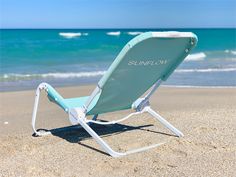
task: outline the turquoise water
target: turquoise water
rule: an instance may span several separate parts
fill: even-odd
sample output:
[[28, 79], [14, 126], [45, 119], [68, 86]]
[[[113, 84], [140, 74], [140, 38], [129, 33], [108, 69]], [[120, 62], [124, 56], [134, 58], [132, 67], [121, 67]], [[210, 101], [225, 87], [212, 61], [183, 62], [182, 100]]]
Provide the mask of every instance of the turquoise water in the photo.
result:
[[187, 86], [236, 86], [236, 29], [142, 29], [128, 29], [124, 30], [116, 29], [93, 30], [89, 29], [78, 30], [76, 29], [57, 29], [55, 30], [0, 30], [0, 91], [9, 90], [29, 89], [34, 88], [42, 81], [47, 82], [55, 86], [78, 85], [78, 84], [95, 83], [98, 81], [115, 58], [124, 45], [131, 39], [142, 32], [149, 31], [189, 31], [193, 32], [198, 36], [199, 42], [197, 46], [192, 53], [177, 69], [164, 85]]

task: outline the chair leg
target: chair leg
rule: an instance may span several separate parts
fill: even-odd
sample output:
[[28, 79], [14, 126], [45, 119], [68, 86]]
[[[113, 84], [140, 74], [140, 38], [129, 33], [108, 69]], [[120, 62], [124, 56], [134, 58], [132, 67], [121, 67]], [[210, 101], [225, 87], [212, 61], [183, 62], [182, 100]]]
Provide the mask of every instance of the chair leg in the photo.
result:
[[161, 123], [170, 130], [176, 135], [179, 137], [183, 137], [184, 136], [183, 133], [176, 128], [172, 125], [166, 120], [152, 109], [150, 109], [152, 108], [148, 106], [144, 108], [146, 109], [146, 111], [159, 121]]
[[95, 140], [107, 153], [113, 157], [119, 157], [134, 153], [145, 151], [149, 149], [151, 149], [159, 146], [163, 144], [165, 143], [162, 143], [156, 144], [149, 146], [140, 148], [132, 150], [125, 152], [117, 152], [112, 149], [96, 132], [82, 119], [78, 119], [80, 125], [92, 136]]
[[[125, 152], [117, 152], [112, 149], [95, 131], [90, 127], [88, 123], [89, 123], [86, 119], [86, 114], [79, 108], [69, 109], [69, 115], [70, 119], [72, 119], [85, 129], [95, 140], [102, 148], [106, 152], [113, 157], [119, 157], [124, 156], [128, 154], [144, 151], [161, 145], [165, 143], [163, 143], [156, 144], [149, 146], [140, 148]], [[126, 117], [126, 119], [131, 116], [135, 114], [133, 113], [132, 113]], [[137, 114], [140, 112], [136, 113]], [[121, 120], [123, 120], [122, 118]], [[96, 122], [95, 120], [94, 122]], [[92, 123], [91, 121], [90, 123]]]
[[93, 116], [92, 120], [95, 121], [97, 120], [98, 114], [97, 114]]
[[117, 152], [112, 149], [111, 148], [96, 132], [82, 119], [78, 119], [80, 125], [89, 133], [102, 148], [109, 154], [113, 157], [118, 157], [126, 155], [125, 153], [121, 153]]
[[39, 102], [40, 92], [42, 89], [46, 89], [46, 85], [45, 83], [41, 83], [38, 87], [36, 91], [35, 101], [33, 110], [32, 121], [32, 128], [36, 136], [42, 136], [46, 135], [51, 134], [50, 130], [49, 132], [41, 132], [37, 131], [35, 127], [37, 114], [38, 106]]

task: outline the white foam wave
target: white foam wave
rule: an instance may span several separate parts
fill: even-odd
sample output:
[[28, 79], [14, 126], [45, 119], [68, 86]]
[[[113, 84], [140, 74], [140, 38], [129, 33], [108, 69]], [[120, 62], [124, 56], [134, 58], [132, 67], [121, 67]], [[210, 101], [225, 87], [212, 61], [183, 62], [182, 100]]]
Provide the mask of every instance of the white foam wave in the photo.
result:
[[28, 78], [34, 76], [38, 76], [36, 74], [30, 75], [32, 74], [5, 74], [1, 77], [5, 79], [10, 78]]
[[206, 54], [202, 52], [199, 53], [191, 54], [186, 57], [185, 61], [200, 61], [204, 60], [204, 59], [206, 56]]
[[[93, 72], [81, 72], [75, 73], [77, 72], [63, 73], [54, 73], [36, 74], [13, 74], [15, 73], [8, 74], [4, 74], [2, 77], [4, 79], [12, 78], [15, 79], [20, 79], [41, 78], [76, 78], [89, 77], [93, 77], [100, 76], [104, 75], [106, 71], [95, 71]], [[1, 78], [1, 75], [0, 77]]]
[[223, 52], [227, 53], [231, 53], [230, 54], [236, 55], [236, 51], [234, 50], [226, 50]]
[[206, 69], [178, 69], [174, 72], [179, 73], [189, 73], [196, 72], [200, 73], [211, 72], [229, 72], [236, 71], [236, 68], [208, 68]]
[[66, 38], [72, 38], [84, 36], [88, 36], [90, 34], [88, 33], [81, 33], [77, 32], [79, 33], [67, 32], [60, 32], [59, 35]]
[[226, 50], [223, 52], [227, 53], [230, 53], [230, 50]]
[[122, 33], [119, 31], [115, 31], [117, 32], [108, 32], [105, 34], [115, 36], [118, 36]]
[[60, 32], [59, 35], [65, 37], [66, 38], [70, 38], [79, 37], [83, 34], [79, 33], [65, 32]]
[[126, 34], [133, 35], [138, 35], [144, 33], [142, 32], [137, 31], [135, 32], [129, 32]]
[[105, 74], [105, 71], [98, 71], [94, 72], [87, 72], [71, 73], [73, 72], [69, 73], [52, 73], [42, 74], [42, 77], [46, 78], [45, 77], [61, 78], [75, 78], [88, 77], [92, 77], [101, 76]]
[[236, 55], [236, 51], [231, 51], [231, 54]]

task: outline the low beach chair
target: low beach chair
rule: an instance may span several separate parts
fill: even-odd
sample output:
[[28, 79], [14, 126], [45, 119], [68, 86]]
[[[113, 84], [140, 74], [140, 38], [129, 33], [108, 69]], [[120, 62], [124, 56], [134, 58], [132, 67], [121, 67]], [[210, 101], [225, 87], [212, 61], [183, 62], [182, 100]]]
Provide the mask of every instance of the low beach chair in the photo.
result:
[[[157, 144], [125, 152], [116, 152], [89, 126], [92, 124], [100, 124], [102, 125], [115, 124], [126, 120], [132, 116], [147, 112], [155, 118], [162, 124], [174, 133], [176, 136], [181, 137], [183, 134], [151, 108], [149, 100], [150, 98], [163, 81], [166, 81], [167, 79], [190, 52], [197, 42], [197, 36], [190, 32], [147, 32], [137, 36], [127, 43], [104, 75], [98, 83], [96, 87], [90, 96], [75, 98], [65, 99], [52, 87], [46, 83], [41, 83], [36, 90], [36, 95], [32, 119], [32, 125], [34, 133], [39, 136], [50, 134], [50, 132], [41, 132], [36, 130], [35, 125], [37, 111], [40, 93], [41, 90], [45, 90], [50, 101], [54, 102], [58, 105], [69, 115], [69, 119], [72, 125], [79, 125], [86, 130], [107, 153], [114, 157], [124, 156], [131, 153], [138, 152], [159, 146], [161, 144]], [[131, 109], [135, 111], [121, 119], [108, 122], [103, 122], [96, 119], [99, 114], [102, 114], [117, 111], [126, 110]], [[93, 115], [93, 119], [86, 119], [87, 115]]]

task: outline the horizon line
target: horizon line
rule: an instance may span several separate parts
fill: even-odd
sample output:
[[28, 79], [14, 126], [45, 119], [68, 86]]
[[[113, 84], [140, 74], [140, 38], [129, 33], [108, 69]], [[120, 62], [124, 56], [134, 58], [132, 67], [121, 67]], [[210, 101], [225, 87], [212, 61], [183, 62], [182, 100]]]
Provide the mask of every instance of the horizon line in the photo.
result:
[[154, 29], [236, 29], [236, 27], [150, 27], [132, 28], [134, 27], [128, 28], [124, 27], [118, 28], [92, 28], [94, 27], [88, 28], [76, 28], [78, 27], [66, 28], [63, 27], [59, 28], [27, 28], [29, 27], [23, 28], [1, 28], [0, 26], [0, 30], [56, 30], [58, 29], [69, 30], [73, 29], [78, 30], [119, 30], [128, 30], [133, 29], [137, 30]]

